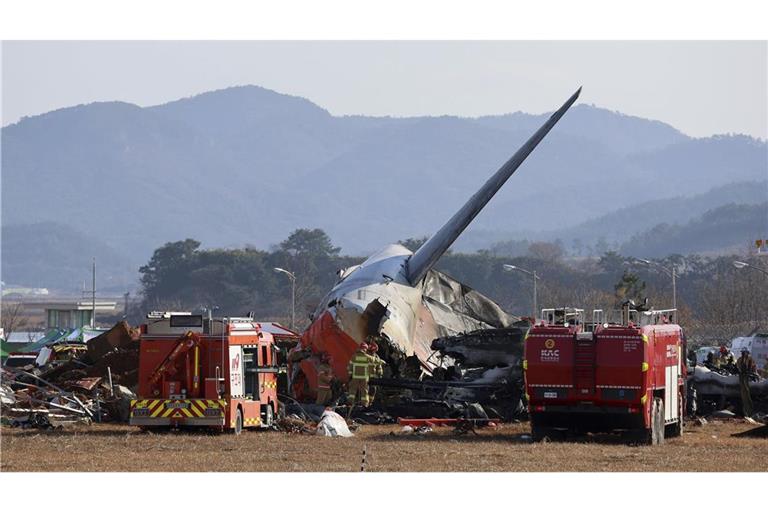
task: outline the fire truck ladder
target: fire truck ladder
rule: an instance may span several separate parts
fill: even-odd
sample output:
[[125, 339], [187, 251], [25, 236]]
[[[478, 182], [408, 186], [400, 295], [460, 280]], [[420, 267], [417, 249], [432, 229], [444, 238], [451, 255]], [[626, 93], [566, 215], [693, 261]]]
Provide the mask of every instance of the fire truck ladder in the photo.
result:
[[596, 356], [595, 344], [592, 333], [587, 332], [576, 334], [574, 356], [574, 383], [577, 393], [582, 394], [593, 394], [595, 389], [595, 378]]

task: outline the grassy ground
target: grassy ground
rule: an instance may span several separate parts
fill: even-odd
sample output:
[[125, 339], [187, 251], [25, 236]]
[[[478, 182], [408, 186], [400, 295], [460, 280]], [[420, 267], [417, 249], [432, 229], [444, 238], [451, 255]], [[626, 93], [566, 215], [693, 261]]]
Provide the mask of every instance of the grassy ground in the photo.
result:
[[496, 430], [478, 430], [478, 435], [457, 436], [448, 428], [440, 428], [422, 437], [389, 435], [400, 430], [397, 425], [363, 426], [353, 438], [345, 439], [273, 432], [245, 431], [242, 436], [189, 433], [146, 434], [135, 428], [118, 425], [98, 425], [54, 431], [21, 430], [4, 427], [0, 430], [0, 471], [120, 471], [359, 471], [364, 445], [367, 450], [367, 471], [764, 471], [768, 470], [768, 439], [738, 438], [731, 435], [756, 427], [745, 422], [709, 422], [703, 427], [689, 427], [682, 438], [674, 439], [661, 446], [628, 446], [609, 436], [573, 442], [530, 443], [527, 423], [504, 425]]

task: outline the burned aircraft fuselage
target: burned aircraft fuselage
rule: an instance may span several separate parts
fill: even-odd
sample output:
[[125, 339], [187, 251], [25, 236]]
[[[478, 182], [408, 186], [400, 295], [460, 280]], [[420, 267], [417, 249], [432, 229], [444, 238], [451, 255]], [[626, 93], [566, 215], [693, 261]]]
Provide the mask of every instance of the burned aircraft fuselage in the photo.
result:
[[430, 371], [439, 363], [432, 359], [431, 341], [439, 337], [482, 329], [509, 327], [516, 319], [506, 314], [491, 300], [434, 269], [435, 264], [580, 96], [580, 88], [473, 194], [439, 230], [414, 252], [400, 245], [390, 245], [370, 257], [363, 264], [341, 271], [339, 280], [316, 310], [312, 325], [302, 334], [301, 349], [294, 353], [291, 376], [294, 394], [300, 398], [314, 397], [317, 384], [317, 368], [324, 353], [330, 355], [333, 374], [341, 382], [348, 381], [347, 364], [355, 350], [370, 334], [383, 337], [378, 355], [384, 358], [389, 372], [411, 378], [415, 360], [416, 371]]
[[[500, 307], [487, 298], [443, 274], [432, 270], [417, 285], [411, 285], [405, 274], [406, 262], [412, 252], [400, 245], [390, 245], [367, 260], [359, 266], [342, 272], [340, 280], [323, 300], [315, 314], [315, 320], [303, 334], [301, 345], [315, 353], [328, 353], [334, 375], [342, 381], [347, 381], [347, 363], [358, 346], [370, 335], [383, 337], [379, 353], [388, 363], [389, 370], [398, 373], [408, 357], [415, 357], [422, 369], [428, 373], [441, 362], [430, 357], [433, 353], [431, 343], [436, 338], [479, 329], [507, 327], [518, 319], [503, 312]], [[302, 396], [301, 386], [315, 389], [317, 359], [309, 357], [299, 363], [305, 380], [294, 387], [296, 394]]]

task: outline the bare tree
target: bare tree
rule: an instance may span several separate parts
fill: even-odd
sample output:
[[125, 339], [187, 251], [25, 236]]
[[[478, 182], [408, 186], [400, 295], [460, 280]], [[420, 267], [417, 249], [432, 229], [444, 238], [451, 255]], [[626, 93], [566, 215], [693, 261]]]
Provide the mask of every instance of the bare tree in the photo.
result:
[[564, 255], [564, 251], [560, 244], [545, 242], [534, 242], [528, 246], [528, 254], [533, 258], [545, 261], [554, 262], [562, 260]]
[[23, 315], [23, 304], [20, 302], [11, 302], [3, 301], [0, 312], [1, 320], [1, 325], [7, 339], [9, 339], [12, 333], [26, 326], [29, 320]]
[[572, 307], [583, 308], [589, 315], [593, 309], [600, 309], [607, 311], [614, 307], [616, 299], [612, 294], [596, 288], [587, 284], [580, 284], [574, 287], [568, 287], [546, 284], [542, 284], [539, 289], [540, 303], [541, 307]]
[[702, 289], [700, 298], [701, 307], [696, 316], [691, 322], [689, 331], [697, 343], [706, 344], [715, 344], [724, 343], [736, 336], [749, 334], [759, 327], [765, 328], [768, 321], [768, 303], [765, 292], [768, 285], [768, 277], [756, 272], [729, 271], [715, 273]]

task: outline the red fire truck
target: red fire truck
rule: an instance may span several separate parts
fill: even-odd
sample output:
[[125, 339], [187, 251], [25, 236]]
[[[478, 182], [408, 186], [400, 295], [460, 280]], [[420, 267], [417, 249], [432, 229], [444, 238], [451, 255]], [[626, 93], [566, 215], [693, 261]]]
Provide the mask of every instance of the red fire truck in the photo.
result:
[[278, 409], [277, 380], [279, 370], [273, 336], [251, 318], [205, 318], [187, 313], [154, 312], [148, 315], [146, 324], [141, 326], [138, 386], [139, 399], [131, 401], [129, 423], [148, 429], [166, 427], [208, 427], [232, 431], [239, 434], [244, 427], [267, 427], [271, 425]]
[[547, 437], [564, 437], [569, 433], [622, 431], [629, 438], [652, 444], [661, 444], [666, 436], [681, 436], [685, 406], [686, 352], [684, 332], [675, 322], [675, 310], [639, 311], [627, 304], [615, 313], [615, 321], [605, 321], [602, 310], [594, 310], [592, 320], [585, 323], [584, 310], [568, 308], [542, 310], [542, 321], [530, 329], [525, 341], [524, 358], [525, 383], [534, 441]]

